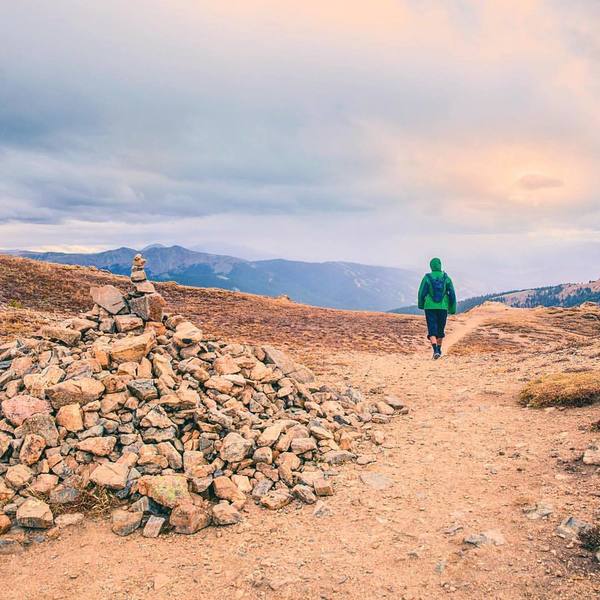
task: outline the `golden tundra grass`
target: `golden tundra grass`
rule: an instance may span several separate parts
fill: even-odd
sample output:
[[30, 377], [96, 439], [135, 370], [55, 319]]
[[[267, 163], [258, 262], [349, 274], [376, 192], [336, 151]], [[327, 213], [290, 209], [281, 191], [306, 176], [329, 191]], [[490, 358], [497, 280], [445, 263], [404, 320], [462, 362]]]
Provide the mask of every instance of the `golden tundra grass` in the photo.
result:
[[553, 406], [585, 406], [600, 401], [600, 370], [580, 372], [566, 372], [547, 375], [528, 383], [522, 390], [520, 394], [520, 400], [521, 404], [538, 408]]

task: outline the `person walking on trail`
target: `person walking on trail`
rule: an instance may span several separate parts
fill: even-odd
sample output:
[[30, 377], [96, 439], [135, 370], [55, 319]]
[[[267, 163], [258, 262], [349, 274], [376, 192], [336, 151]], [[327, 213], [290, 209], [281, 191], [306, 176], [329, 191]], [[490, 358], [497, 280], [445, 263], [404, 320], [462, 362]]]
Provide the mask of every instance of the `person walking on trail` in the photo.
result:
[[431, 272], [426, 274], [423, 278], [418, 293], [418, 308], [425, 311], [429, 339], [433, 350], [433, 359], [438, 360], [442, 354], [442, 346], [445, 330], [447, 315], [456, 313], [456, 296], [452, 280], [442, 269], [442, 264], [440, 258], [433, 258], [430, 262]]

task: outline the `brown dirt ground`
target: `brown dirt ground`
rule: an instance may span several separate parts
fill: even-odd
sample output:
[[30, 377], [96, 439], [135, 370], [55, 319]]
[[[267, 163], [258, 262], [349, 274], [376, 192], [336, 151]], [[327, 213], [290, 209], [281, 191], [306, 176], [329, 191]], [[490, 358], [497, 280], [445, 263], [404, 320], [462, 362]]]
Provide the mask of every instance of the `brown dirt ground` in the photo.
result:
[[[440, 361], [431, 361], [420, 318], [322, 310], [245, 295], [166, 286], [160, 290], [181, 310], [203, 324], [205, 330], [235, 340], [268, 341], [291, 348], [328, 383], [350, 383], [372, 396], [394, 394], [406, 400], [412, 412], [381, 428], [387, 439], [381, 448], [364, 441], [362, 452], [376, 454], [377, 462], [368, 466], [346, 465], [337, 469], [336, 494], [326, 501], [330, 515], [314, 517], [311, 507], [292, 505], [274, 514], [248, 505], [244, 523], [230, 528], [209, 528], [192, 537], [168, 535], [152, 541], [136, 533], [124, 539], [113, 535], [106, 520], [88, 521], [81, 527], [63, 531], [58, 540], [35, 544], [21, 555], [0, 557], [0, 598], [85, 599], [297, 599], [412, 598], [588, 599], [600, 595], [600, 571], [590, 554], [554, 535], [558, 523], [570, 514], [592, 523], [600, 519], [598, 468], [584, 465], [579, 459], [587, 446], [600, 438], [589, 426], [600, 418], [599, 406], [566, 410], [533, 410], [519, 407], [516, 396], [524, 382], [543, 373], [591, 368], [600, 358], [599, 309], [547, 310], [519, 310], [491, 304], [451, 320], [447, 346], [449, 354]], [[507, 542], [500, 546], [466, 547], [463, 536], [493, 529], [501, 531]], [[541, 500], [549, 502], [555, 510], [547, 520], [527, 520], [522, 508]], [[52, 282], [34, 300], [24, 292], [23, 304], [37, 310], [52, 310]], [[384, 474], [392, 481], [389, 488], [377, 491], [362, 483], [360, 475], [371, 471]], [[115, 278], [85, 270], [83, 280]], [[32, 314], [23, 327], [34, 328]], [[58, 311], [68, 311], [68, 302], [61, 303]], [[71, 280], [82, 274], [70, 271]]]

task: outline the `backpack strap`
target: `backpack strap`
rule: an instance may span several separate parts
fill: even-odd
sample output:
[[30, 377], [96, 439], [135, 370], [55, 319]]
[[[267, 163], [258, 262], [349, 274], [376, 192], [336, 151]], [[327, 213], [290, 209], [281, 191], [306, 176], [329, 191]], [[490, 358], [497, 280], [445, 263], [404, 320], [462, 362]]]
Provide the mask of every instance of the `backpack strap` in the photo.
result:
[[446, 272], [443, 272], [443, 276], [442, 279], [444, 292], [443, 293], [443, 297], [445, 297], [448, 293], [448, 287], [447, 285], [448, 277]]
[[433, 292], [433, 278], [431, 274], [432, 273], [426, 273], [426, 277], [428, 282], [429, 288], [429, 293], [432, 294]]

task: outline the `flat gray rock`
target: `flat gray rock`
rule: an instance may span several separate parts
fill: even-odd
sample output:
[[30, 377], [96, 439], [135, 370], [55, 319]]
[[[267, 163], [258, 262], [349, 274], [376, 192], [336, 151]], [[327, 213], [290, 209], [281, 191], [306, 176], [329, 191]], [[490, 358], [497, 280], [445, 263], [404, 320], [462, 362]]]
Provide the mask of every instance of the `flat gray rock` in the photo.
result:
[[479, 547], [483, 545], [493, 545], [497, 546], [504, 545], [506, 542], [504, 536], [499, 530], [490, 530], [477, 534], [472, 534], [464, 538], [464, 543]]
[[382, 490], [387, 489], [393, 485], [394, 481], [385, 475], [381, 473], [373, 472], [368, 472], [360, 475], [361, 481], [366, 485], [376, 490]]

